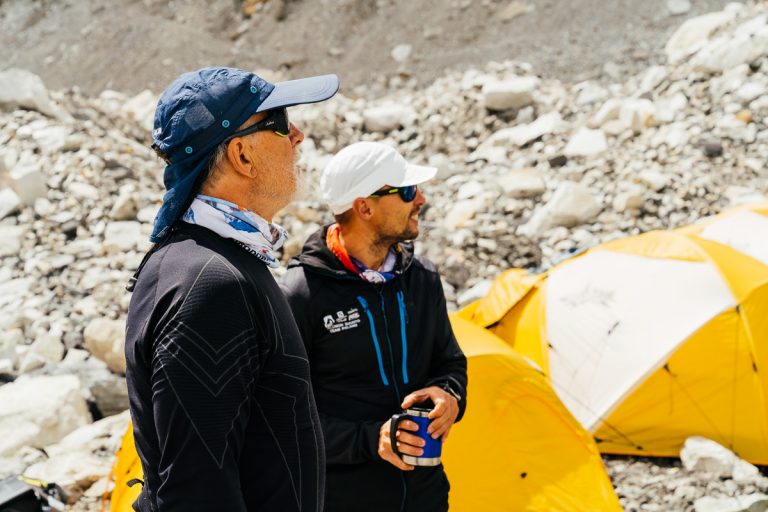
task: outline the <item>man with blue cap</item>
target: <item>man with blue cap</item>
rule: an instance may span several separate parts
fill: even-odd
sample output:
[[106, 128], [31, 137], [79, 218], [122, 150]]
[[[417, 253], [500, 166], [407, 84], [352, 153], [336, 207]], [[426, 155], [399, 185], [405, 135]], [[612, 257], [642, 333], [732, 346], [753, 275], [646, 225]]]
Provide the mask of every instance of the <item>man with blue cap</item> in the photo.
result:
[[181, 75], [161, 95], [155, 114], [153, 148], [167, 163], [164, 174], [166, 192], [150, 238], [155, 244], [134, 275], [126, 332], [127, 379], [136, 446], [144, 472], [143, 488], [133, 508], [138, 511], [323, 511], [325, 449], [311, 384], [307, 356], [291, 310], [268, 269], [279, 265], [275, 252], [285, 240], [286, 231], [271, 222], [273, 215], [290, 201], [296, 189], [295, 151], [304, 134], [288, 120], [286, 107], [325, 100], [337, 93], [338, 77], [330, 75], [272, 84], [250, 72], [231, 68], [207, 68]]

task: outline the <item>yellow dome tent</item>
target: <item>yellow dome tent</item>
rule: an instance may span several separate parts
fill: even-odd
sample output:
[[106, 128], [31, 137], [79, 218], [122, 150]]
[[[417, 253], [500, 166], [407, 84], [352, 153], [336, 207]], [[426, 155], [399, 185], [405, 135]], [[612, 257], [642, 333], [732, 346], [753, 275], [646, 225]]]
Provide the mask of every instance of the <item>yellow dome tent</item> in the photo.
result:
[[[453, 428], [444, 453], [444, 463], [452, 485], [450, 496], [451, 511], [513, 512], [608, 512], [621, 510], [594, 441], [559, 401], [542, 374], [500, 339], [466, 320], [452, 316], [453, 328], [468, 359], [469, 385], [468, 408], [462, 421]], [[116, 484], [111, 503], [111, 512], [132, 512], [131, 505], [140, 490], [139, 484], [129, 489], [126, 484], [130, 479], [142, 477], [130, 426], [117, 455], [114, 471]]]
[[553, 267], [546, 275], [533, 276], [515, 269], [498, 276], [487, 296], [461, 311], [459, 315], [493, 332], [540, 366], [563, 402], [587, 430], [593, 433], [601, 452], [675, 457], [687, 436], [698, 435], [713, 439], [753, 463], [768, 464], [768, 204], [742, 208], [679, 230], [653, 232], [604, 244]]
[[620, 506], [593, 440], [565, 408], [547, 383], [542, 373], [497, 337], [454, 315], [451, 324], [468, 361], [468, 406], [465, 416], [452, 430], [444, 451], [444, 463], [451, 483], [450, 510], [473, 512], [515, 511], [566, 512], [621, 511]]

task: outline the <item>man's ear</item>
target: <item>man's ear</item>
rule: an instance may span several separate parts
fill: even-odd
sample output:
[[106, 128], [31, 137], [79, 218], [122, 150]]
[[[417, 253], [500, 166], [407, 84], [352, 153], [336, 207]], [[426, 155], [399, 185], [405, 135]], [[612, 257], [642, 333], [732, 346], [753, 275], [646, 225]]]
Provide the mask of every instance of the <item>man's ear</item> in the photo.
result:
[[253, 177], [255, 170], [251, 157], [244, 142], [239, 138], [235, 138], [227, 145], [227, 160], [236, 172], [248, 177]]
[[352, 208], [355, 213], [363, 220], [368, 220], [373, 216], [372, 202], [367, 198], [358, 198], [353, 201]]

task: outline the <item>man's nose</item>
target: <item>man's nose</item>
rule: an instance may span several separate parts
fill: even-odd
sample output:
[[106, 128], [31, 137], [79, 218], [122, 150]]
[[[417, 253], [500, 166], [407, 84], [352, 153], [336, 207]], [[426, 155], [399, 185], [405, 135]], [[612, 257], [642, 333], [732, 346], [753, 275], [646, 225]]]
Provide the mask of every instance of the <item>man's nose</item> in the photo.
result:
[[420, 187], [418, 187], [416, 193], [414, 200], [414, 202], [417, 206], [421, 206], [427, 202], [427, 199], [422, 190]]
[[304, 133], [299, 129], [292, 123], [290, 123], [290, 127], [289, 136], [292, 146], [294, 147], [300, 144], [304, 139]]

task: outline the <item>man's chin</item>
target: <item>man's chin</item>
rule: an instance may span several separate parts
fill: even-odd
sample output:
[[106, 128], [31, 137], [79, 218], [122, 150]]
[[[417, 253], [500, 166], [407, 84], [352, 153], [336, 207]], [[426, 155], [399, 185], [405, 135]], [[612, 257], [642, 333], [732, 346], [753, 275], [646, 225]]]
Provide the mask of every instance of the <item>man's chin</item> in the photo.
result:
[[417, 238], [419, 234], [419, 229], [417, 228], [415, 229], [408, 229], [404, 231], [401, 237], [401, 241], [409, 240], [413, 240]]

